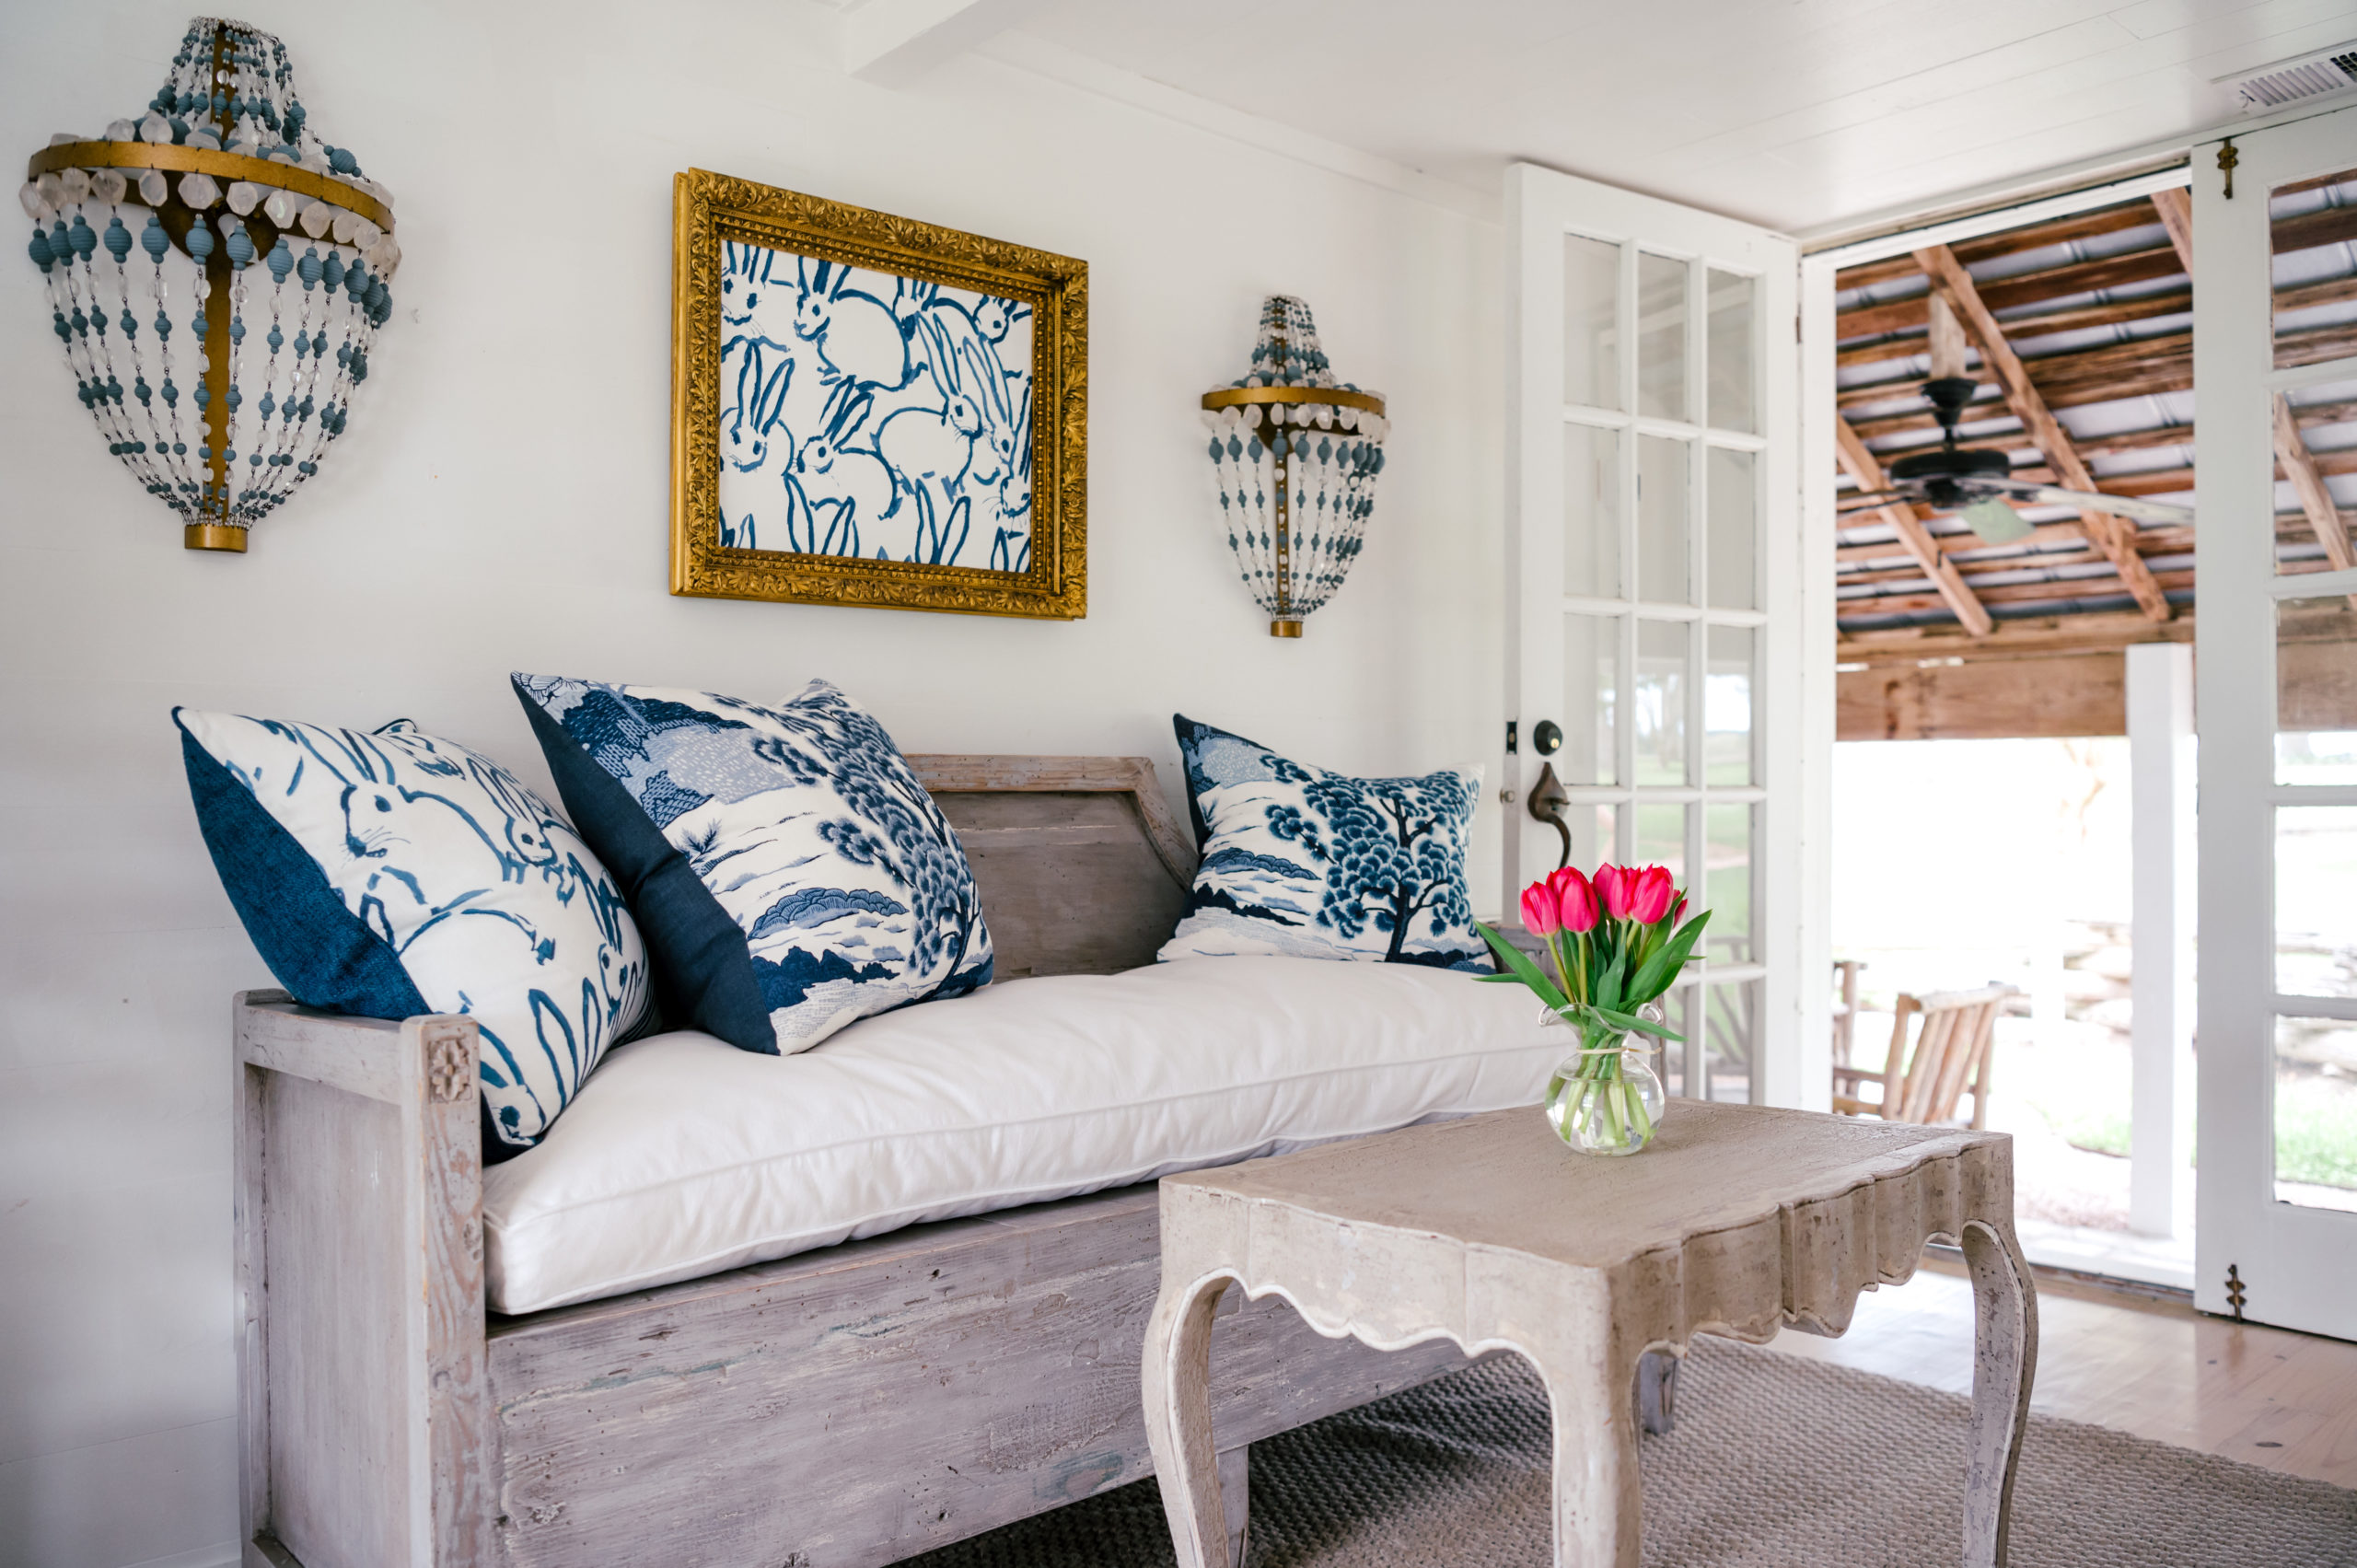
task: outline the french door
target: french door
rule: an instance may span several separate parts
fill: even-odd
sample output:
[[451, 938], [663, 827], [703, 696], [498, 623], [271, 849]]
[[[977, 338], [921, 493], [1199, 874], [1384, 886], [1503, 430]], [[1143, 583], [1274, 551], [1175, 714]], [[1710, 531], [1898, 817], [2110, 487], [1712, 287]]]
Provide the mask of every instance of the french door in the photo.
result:
[[[1790, 240], [1740, 222], [1525, 164], [1506, 175], [1510, 245], [1507, 717], [1502, 783], [1505, 900], [1566, 854], [1584, 870], [1602, 861], [1666, 865], [1713, 918], [1703, 957], [1665, 1002], [1687, 1046], [1667, 1048], [1665, 1078], [1673, 1094], [1800, 1104], [1794, 901], [1800, 862], [1794, 785], [1802, 758], [1793, 700], [1802, 664], [1797, 501], [1796, 249]], [[1542, 784], [1561, 786], [1560, 827], [1528, 809]]]
[[2357, 442], [2357, 315], [2345, 300], [2357, 206], [2357, 110], [2344, 110], [2234, 138], [2230, 170], [2219, 167], [2223, 143], [2194, 149], [2192, 168], [2198, 421], [2197, 514], [2200, 919], [2197, 1306], [2310, 1331], [2357, 1339], [2357, 559], [2349, 539], [2350, 481], [2336, 494], [2329, 476]]

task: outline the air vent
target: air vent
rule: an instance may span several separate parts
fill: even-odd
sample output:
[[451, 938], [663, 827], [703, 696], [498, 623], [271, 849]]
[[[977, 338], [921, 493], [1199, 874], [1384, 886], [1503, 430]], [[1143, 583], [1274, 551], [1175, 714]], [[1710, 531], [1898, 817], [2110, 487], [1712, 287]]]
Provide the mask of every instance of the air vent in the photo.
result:
[[2222, 85], [2231, 85], [2238, 94], [2246, 113], [2253, 113], [2349, 89], [2357, 84], [2357, 43], [2349, 43], [2273, 64], [2245, 76], [2218, 78]]

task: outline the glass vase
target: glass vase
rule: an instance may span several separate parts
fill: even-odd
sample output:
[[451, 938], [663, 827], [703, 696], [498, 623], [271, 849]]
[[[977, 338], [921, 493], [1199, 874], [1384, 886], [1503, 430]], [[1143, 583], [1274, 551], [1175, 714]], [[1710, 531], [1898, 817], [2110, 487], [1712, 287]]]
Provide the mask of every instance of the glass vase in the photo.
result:
[[[1643, 1035], [1593, 1025], [1581, 1029], [1582, 1049], [1566, 1058], [1551, 1076], [1544, 1106], [1551, 1126], [1566, 1144], [1578, 1152], [1612, 1156], [1632, 1155], [1647, 1147], [1658, 1132], [1666, 1098], [1661, 1081], [1646, 1060], [1651, 1051]], [[1649, 1005], [1643, 1016], [1657, 1019], [1657, 1010]]]

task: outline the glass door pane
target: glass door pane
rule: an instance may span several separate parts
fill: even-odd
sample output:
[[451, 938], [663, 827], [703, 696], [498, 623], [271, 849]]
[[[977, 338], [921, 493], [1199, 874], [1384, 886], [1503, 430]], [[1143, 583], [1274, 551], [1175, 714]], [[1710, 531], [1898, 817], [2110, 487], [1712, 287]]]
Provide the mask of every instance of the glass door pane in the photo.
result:
[[1713, 269], [1708, 272], [1708, 424], [1716, 429], [1749, 434], [1757, 432], [1757, 393], [1753, 345], [1758, 286], [1755, 278]]
[[1617, 783], [1620, 647], [1624, 621], [1620, 618], [1571, 613], [1564, 617], [1565, 667], [1561, 726], [1564, 738], [1562, 750], [1552, 759], [1559, 777], [1568, 784], [1608, 785]]
[[1650, 436], [1638, 436], [1638, 598], [1654, 603], [1692, 603], [1689, 573], [1690, 499], [1689, 467], [1693, 443], [1685, 439]]
[[2276, 819], [2275, 890], [2276, 992], [2290, 996], [2357, 997], [2357, 807], [2279, 807]]
[[1754, 808], [1748, 805], [1713, 805], [1705, 807], [1705, 874], [1699, 892], [1701, 904], [1712, 912], [1703, 947], [1713, 964], [1746, 964], [1755, 960], [1751, 926]]
[[1758, 529], [1757, 455], [1749, 451], [1713, 447], [1709, 453], [1706, 480], [1709, 605], [1714, 609], [1750, 610], [1757, 608], [1757, 534]]
[[1755, 631], [1747, 626], [1711, 625], [1706, 630], [1708, 663], [1703, 702], [1705, 783], [1719, 786], [1744, 786], [1752, 784], [1752, 736], [1754, 703], [1754, 664]]
[[2273, 1130], [2274, 1195], [2277, 1202], [2310, 1208], [2357, 1211], [2357, 1022], [2309, 1016], [2279, 1016], [2274, 1033]]
[[1643, 621], [1638, 623], [1635, 703], [1636, 784], [1681, 786], [1687, 784], [1686, 734], [1689, 626], [1687, 622]]
[[1623, 436], [1619, 430], [1566, 423], [1563, 436], [1563, 467], [1565, 593], [1577, 596], [1613, 598], [1622, 598], [1621, 564], [1620, 453]]
[[2351, 242], [2357, 239], [2357, 170], [2344, 170], [2277, 186], [2270, 204], [2274, 364], [2281, 368], [2357, 355], [2357, 299], [2350, 294]]
[[2286, 599], [2277, 604], [2275, 779], [2281, 784], [2338, 785], [2357, 784], [2357, 611], [2345, 598]]
[[1621, 246], [1569, 234], [1562, 242], [1564, 345], [1564, 402], [1614, 411], [1622, 410], [1619, 329]]
[[[2289, 389], [2278, 395], [2271, 409], [2277, 478], [2273, 489], [2276, 572], [2281, 575], [2303, 575], [2357, 563], [2357, 554], [2347, 544], [2353, 508], [2357, 508], [2357, 376]], [[2350, 341], [2346, 352], [2357, 354], [2357, 326], [2330, 329]], [[2352, 294], [2347, 309], [2357, 313], [2357, 291], [2345, 277], [2340, 286]]]
[[1760, 987], [1756, 981], [1736, 983], [1707, 985], [1701, 1034], [1708, 1098], [1740, 1103], [1751, 1099]]
[[1638, 258], [1638, 412], [1642, 416], [1682, 421], [1689, 418], [1687, 375], [1687, 342], [1690, 267], [1686, 261], [1642, 251]]
[[1633, 863], [1639, 865], [1664, 865], [1679, 885], [1686, 885], [1686, 826], [1688, 807], [1676, 804], [1640, 804], [1636, 807], [1636, 836]]

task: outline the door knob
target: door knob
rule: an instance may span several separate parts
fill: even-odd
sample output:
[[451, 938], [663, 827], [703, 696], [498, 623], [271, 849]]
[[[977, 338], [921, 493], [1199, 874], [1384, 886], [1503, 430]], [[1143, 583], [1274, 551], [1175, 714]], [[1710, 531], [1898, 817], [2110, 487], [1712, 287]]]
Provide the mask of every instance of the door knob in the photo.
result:
[[[1552, 824], [1562, 838], [1562, 852], [1557, 869], [1567, 866], [1572, 848], [1571, 830], [1562, 813], [1571, 801], [1568, 794], [1549, 762], [1542, 765], [1542, 772], [1528, 796], [1527, 808], [1531, 818]], [[1561, 738], [1559, 731], [1556, 738], [1558, 746]], [[1534, 733], [1534, 743], [1539, 736]]]

